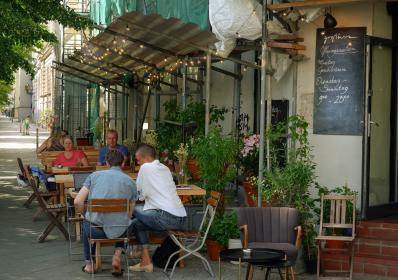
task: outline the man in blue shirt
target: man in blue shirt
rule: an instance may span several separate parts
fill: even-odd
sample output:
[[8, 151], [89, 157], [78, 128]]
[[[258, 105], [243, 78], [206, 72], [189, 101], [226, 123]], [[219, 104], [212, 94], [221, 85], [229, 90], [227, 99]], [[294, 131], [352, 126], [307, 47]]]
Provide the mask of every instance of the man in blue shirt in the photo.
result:
[[107, 132], [106, 138], [107, 146], [105, 146], [100, 149], [97, 161], [97, 165], [106, 165], [106, 156], [108, 152], [114, 150], [118, 150], [123, 154], [124, 158], [123, 162], [121, 166], [122, 167], [126, 166], [128, 165], [129, 157], [129, 153], [128, 148], [124, 146], [117, 143], [118, 139], [118, 134], [116, 130], [111, 129], [107, 131]]
[[[94, 269], [91, 254], [94, 253], [90, 249], [90, 238], [99, 239], [104, 239], [121, 238], [126, 236], [126, 231], [131, 222], [131, 218], [137, 194], [137, 189], [133, 180], [120, 169], [120, 166], [123, 161], [124, 157], [118, 150], [112, 150], [106, 156], [106, 161], [111, 168], [108, 170], [94, 172], [86, 179], [82, 187], [74, 201], [76, 212], [83, 214], [86, 200], [95, 199], [123, 199], [130, 200], [130, 213], [122, 212], [107, 213], [91, 212], [87, 211], [84, 216], [83, 227], [83, 240], [84, 254], [86, 265], [81, 269], [87, 273], [92, 273]], [[115, 243], [115, 252], [112, 261], [112, 275], [117, 276], [122, 274], [120, 260], [124, 247], [122, 242]]]

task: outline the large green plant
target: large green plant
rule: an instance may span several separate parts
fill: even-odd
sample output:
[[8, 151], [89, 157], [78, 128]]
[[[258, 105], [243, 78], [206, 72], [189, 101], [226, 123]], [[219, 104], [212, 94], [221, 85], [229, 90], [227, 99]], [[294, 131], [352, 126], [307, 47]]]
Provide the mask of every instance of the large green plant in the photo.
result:
[[191, 157], [196, 160], [199, 166], [201, 179], [203, 182], [206, 189], [222, 191], [227, 183], [235, 179], [236, 173], [234, 164], [236, 163], [239, 150], [239, 144], [230, 136], [222, 136], [220, 128], [213, 128], [207, 136], [203, 136], [195, 139], [191, 145]]
[[228, 243], [228, 239], [236, 239], [240, 237], [240, 233], [237, 224], [237, 218], [235, 210], [234, 212], [220, 216], [215, 217], [215, 218], [209, 231], [208, 236], [209, 239], [217, 241], [220, 245], [225, 247]]
[[[172, 99], [162, 104], [166, 113], [165, 120], [184, 124], [192, 122], [196, 123], [196, 128], [193, 133], [193, 137], [203, 136], [205, 131], [205, 104], [202, 102], [189, 102], [184, 111], [178, 104], [176, 99]], [[160, 151], [168, 149], [172, 158], [175, 158], [174, 151], [176, 151], [182, 141], [182, 131], [181, 127], [170, 123], [158, 120], [159, 122], [156, 130], [158, 147]], [[210, 118], [211, 124], [217, 124], [219, 121], [224, 120], [224, 114], [229, 110], [223, 107], [221, 109], [214, 105], [210, 109]]]
[[[293, 116], [289, 118], [287, 123], [282, 123], [277, 125], [268, 131], [266, 136], [270, 142], [270, 152], [272, 164], [270, 170], [266, 170], [264, 176], [265, 180], [262, 183], [262, 192], [269, 206], [279, 206], [297, 208], [300, 214], [300, 222], [304, 232], [302, 241], [304, 256], [307, 260], [316, 258], [316, 253], [315, 238], [317, 234], [314, 226], [315, 218], [313, 209], [315, 205], [315, 201], [310, 194], [310, 190], [315, 181], [315, 164], [314, 164], [308, 137], [308, 123], [300, 116]], [[288, 147], [281, 147], [281, 140], [287, 136], [291, 144], [289, 151], [286, 158], [281, 157], [281, 148], [285, 150]]]

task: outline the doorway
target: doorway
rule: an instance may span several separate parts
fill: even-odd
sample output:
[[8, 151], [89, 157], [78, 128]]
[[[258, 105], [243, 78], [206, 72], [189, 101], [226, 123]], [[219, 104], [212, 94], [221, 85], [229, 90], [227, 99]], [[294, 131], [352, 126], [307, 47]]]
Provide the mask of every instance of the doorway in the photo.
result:
[[367, 98], [365, 98], [364, 145], [364, 160], [363, 167], [364, 171], [362, 201], [362, 219], [372, 219], [394, 215], [398, 215], [398, 175], [397, 126], [397, 109], [398, 105], [397, 92], [397, 43], [391, 40], [374, 37], [367, 37]]

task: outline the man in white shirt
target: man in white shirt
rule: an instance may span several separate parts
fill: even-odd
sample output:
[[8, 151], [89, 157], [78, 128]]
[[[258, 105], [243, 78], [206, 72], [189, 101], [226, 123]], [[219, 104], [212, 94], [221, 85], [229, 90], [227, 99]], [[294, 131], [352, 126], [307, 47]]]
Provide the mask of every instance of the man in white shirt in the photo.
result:
[[162, 231], [172, 229], [183, 229], [187, 213], [177, 193], [176, 187], [170, 170], [156, 159], [156, 151], [152, 146], [144, 144], [136, 150], [136, 158], [140, 167], [136, 183], [138, 192], [141, 200], [146, 200], [143, 208], [137, 206], [134, 212], [134, 218], [129, 228], [129, 234], [134, 234], [142, 249], [141, 262], [129, 268], [133, 271], [138, 271], [153, 272], [153, 266], [148, 249], [148, 236], [147, 231]]

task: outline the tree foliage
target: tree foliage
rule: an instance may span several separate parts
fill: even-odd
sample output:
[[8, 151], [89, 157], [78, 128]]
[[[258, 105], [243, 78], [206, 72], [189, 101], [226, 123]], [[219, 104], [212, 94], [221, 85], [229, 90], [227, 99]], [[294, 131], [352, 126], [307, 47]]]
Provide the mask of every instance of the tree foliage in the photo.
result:
[[49, 21], [57, 21], [65, 26], [71, 27], [79, 30], [80, 29], [91, 27], [92, 23], [89, 19], [78, 14], [70, 8], [65, 6], [58, 0], [0, 0], [0, 80], [5, 81], [8, 85], [12, 83], [14, 79], [13, 73], [19, 68], [23, 68], [28, 74], [33, 74], [33, 67], [30, 60], [30, 49], [40, 47], [43, 42], [57, 43], [56, 35], [47, 30], [46, 25]]
[[0, 80], [0, 110], [1, 110], [10, 104], [9, 95], [9, 94], [12, 90], [12, 87], [8, 84], [5, 82]]

